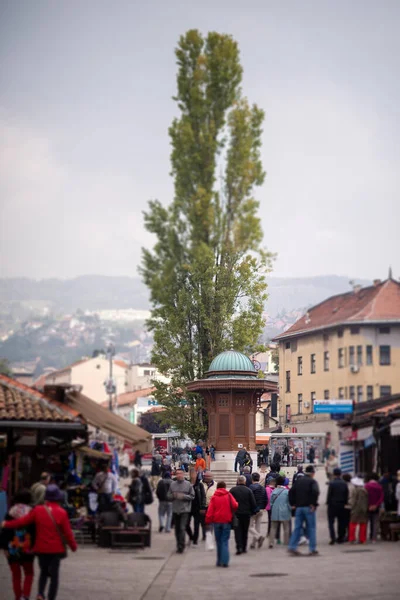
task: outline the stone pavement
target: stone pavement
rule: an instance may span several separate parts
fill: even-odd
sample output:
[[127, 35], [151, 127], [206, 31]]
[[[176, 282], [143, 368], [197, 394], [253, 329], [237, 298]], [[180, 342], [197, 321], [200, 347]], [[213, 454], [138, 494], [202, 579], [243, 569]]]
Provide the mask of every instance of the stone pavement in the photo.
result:
[[[397, 571], [400, 567], [400, 543], [380, 542], [374, 545], [360, 546], [329, 546], [325, 507], [323, 505], [326, 489], [323, 472], [318, 472], [318, 478], [322, 492], [321, 506], [318, 512], [318, 543], [320, 557], [290, 557], [282, 545], [270, 550], [266, 544], [260, 551], [249, 551], [247, 555], [234, 556], [233, 534], [231, 538], [231, 563], [229, 569], [216, 569], [215, 564], [215, 552], [206, 552], [202, 542], [197, 548], [190, 547], [183, 556], [175, 554], [174, 534], [159, 534], [157, 530], [156, 503], [149, 508], [153, 519], [154, 531], [152, 548], [144, 551], [106, 550], [89, 546], [80, 548], [76, 554], [71, 554], [62, 564], [61, 584], [58, 600], [120, 600], [124, 599], [135, 600], [228, 600], [240, 597], [262, 598], [271, 595], [284, 600], [290, 596], [297, 600], [343, 600], [359, 598], [366, 600], [397, 600], [400, 595], [399, 575]], [[9, 573], [5, 558], [0, 557], [0, 600], [13, 600]], [[262, 526], [265, 531], [267, 522], [266, 517]], [[306, 554], [307, 547], [300, 550]]]

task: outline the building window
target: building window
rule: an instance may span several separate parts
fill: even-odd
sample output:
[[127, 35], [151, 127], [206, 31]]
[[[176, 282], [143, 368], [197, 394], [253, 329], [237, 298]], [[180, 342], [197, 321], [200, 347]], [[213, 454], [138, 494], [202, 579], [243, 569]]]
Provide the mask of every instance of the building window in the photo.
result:
[[290, 409], [290, 405], [286, 405], [286, 422], [290, 422], [291, 413]]
[[355, 364], [355, 348], [354, 346], [350, 346], [349, 349], [349, 365], [351, 366]]
[[379, 327], [379, 333], [382, 334], [390, 334], [390, 327]]
[[297, 340], [296, 340], [292, 342], [291, 343], [291, 351], [293, 352], [297, 352]]
[[311, 403], [312, 413], [314, 410], [314, 405], [316, 398], [316, 392], [311, 392]]
[[329, 399], [329, 390], [324, 390], [324, 399], [327, 400]]
[[390, 365], [391, 363], [391, 347], [387, 345], [385, 345], [379, 347], [380, 355], [380, 364], [381, 366]]
[[298, 357], [298, 375], [301, 376], [303, 371], [303, 367], [302, 356]]
[[286, 342], [285, 345], [285, 349], [290, 349], [291, 345], [290, 346], [290, 342]]
[[373, 400], [373, 387], [372, 385], [368, 385], [367, 388], [367, 400]]
[[324, 354], [324, 371], [329, 371], [329, 351], [325, 351]]
[[354, 401], [355, 399], [355, 386], [350, 386], [349, 389], [349, 394], [350, 400]]
[[366, 365], [372, 365], [373, 363], [373, 349], [372, 345], [367, 345], [366, 348]]
[[325, 342], [329, 341], [329, 334], [323, 334], [323, 341]]
[[338, 391], [339, 400], [340, 399], [344, 399], [344, 388], [342, 387], [340, 387]]
[[298, 414], [302, 414], [303, 412], [303, 396], [302, 394], [298, 394]]
[[380, 386], [380, 397], [390, 396], [391, 394], [391, 386], [384, 385], [386, 386]]
[[337, 337], [343, 337], [343, 329], [338, 329], [337, 335], [339, 336]]
[[291, 390], [290, 374], [290, 370], [288, 371], [286, 371], [286, 392], [290, 392]]
[[351, 326], [350, 328], [350, 332], [352, 335], [359, 334], [360, 330], [361, 329], [357, 326]]
[[357, 401], [358, 403], [363, 401], [363, 386], [357, 386]]
[[316, 356], [315, 354], [311, 354], [311, 373], [314, 374], [316, 373]]
[[339, 348], [338, 351], [338, 366], [339, 368], [343, 368], [344, 366], [344, 350], [343, 348]]
[[363, 355], [363, 347], [360, 345], [358, 345], [357, 348], [357, 365], [360, 366], [362, 365]]

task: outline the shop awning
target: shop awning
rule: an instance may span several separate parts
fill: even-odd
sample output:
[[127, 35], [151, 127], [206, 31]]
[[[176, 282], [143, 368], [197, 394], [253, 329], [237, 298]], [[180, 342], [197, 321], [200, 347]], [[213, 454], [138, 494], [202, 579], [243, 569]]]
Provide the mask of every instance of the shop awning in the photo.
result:
[[152, 446], [152, 439], [151, 434], [139, 427], [130, 423], [126, 420], [98, 404], [78, 391], [73, 391], [65, 395], [65, 403], [79, 413], [85, 419], [88, 424], [101, 430], [113, 436], [121, 438], [135, 448], [143, 452], [147, 452], [151, 450]]
[[400, 419], [395, 419], [390, 425], [390, 432], [392, 436], [395, 436], [400, 435]]
[[108, 460], [110, 459], [112, 455], [108, 453], [102, 452], [91, 448], [87, 446], [81, 446], [77, 448], [76, 447], [75, 451], [80, 452], [85, 455], [91, 457], [104, 460]]

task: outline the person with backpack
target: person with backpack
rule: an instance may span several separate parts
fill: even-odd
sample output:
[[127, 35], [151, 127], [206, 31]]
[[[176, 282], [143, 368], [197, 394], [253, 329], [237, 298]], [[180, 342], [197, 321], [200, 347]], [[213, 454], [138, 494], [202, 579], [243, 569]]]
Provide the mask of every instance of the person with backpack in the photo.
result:
[[[3, 529], [0, 536], [0, 546], [5, 552], [12, 576], [12, 580], [15, 600], [28, 600], [30, 596], [34, 575], [33, 563], [34, 557], [32, 550], [35, 531], [32, 525], [25, 528], [15, 529]], [[5, 517], [6, 522], [25, 516], [31, 512], [31, 493], [27, 490], [22, 490], [16, 494], [12, 501], [10, 509]], [[22, 575], [24, 575], [24, 582], [22, 582]]]
[[140, 475], [139, 469], [134, 468], [131, 473], [132, 477], [132, 480], [127, 494], [126, 499], [131, 505], [134, 512], [139, 513], [143, 513], [144, 511], [143, 485]]
[[357, 528], [359, 529], [358, 534], [358, 543], [365, 544], [367, 540], [368, 507], [369, 506], [368, 497], [368, 493], [364, 486], [364, 481], [361, 476], [357, 476], [351, 479], [351, 483], [352, 487], [349, 494], [350, 518], [348, 541], [353, 544], [356, 543], [357, 535]]
[[[189, 473], [189, 480], [193, 488], [195, 496], [192, 502], [190, 515], [186, 530], [190, 540], [194, 545], [198, 544], [200, 525], [203, 524], [203, 532], [205, 536], [204, 527], [205, 529], [204, 519], [202, 523], [202, 515], [204, 514], [206, 507], [206, 498], [205, 489], [199, 475], [194, 468], [190, 468]], [[191, 521], [193, 517], [193, 532], [191, 526]]]
[[37, 600], [44, 600], [47, 582], [50, 578], [47, 600], [56, 600], [59, 583], [59, 575], [61, 559], [66, 558], [67, 544], [74, 553], [77, 549], [77, 545], [73, 535], [67, 513], [60, 505], [65, 497], [56, 484], [49, 484], [46, 489], [45, 498], [45, 504], [36, 506], [23, 517], [2, 523], [3, 528], [19, 529], [35, 525], [35, 540], [32, 551], [38, 556], [40, 571]]
[[158, 513], [159, 519], [159, 531], [160, 533], [164, 531], [168, 534], [171, 530], [172, 516], [172, 501], [169, 497], [168, 494], [171, 483], [171, 476], [169, 472], [166, 472], [163, 477], [158, 483], [156, 491], [156, 494], [159, 501]]

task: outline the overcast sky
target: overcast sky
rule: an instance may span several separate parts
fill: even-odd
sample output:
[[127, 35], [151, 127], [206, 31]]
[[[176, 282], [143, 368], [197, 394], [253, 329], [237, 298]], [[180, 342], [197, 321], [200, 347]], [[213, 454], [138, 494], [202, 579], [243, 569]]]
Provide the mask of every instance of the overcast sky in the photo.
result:
[[176, 110], [173, 101], [176, 71], [174, 48], [180, 35], [190, 28], [231, 33], [239, 43], [244, 71], [243, 93], [266, 110], [263, 144], [263, 160], [267, 175], [266, 183], [258, 192], [267, 248], [279, 254], [273, 273], [278, 276], [337, 274], [368, 278], [385, 277], [390, 263], [395, 276], [400, 277], [399, 197], [400, 169], [400, 2], [396, 0], [286, 0], [282, 2], [267, 0], [203, 0], [199, 3], [189, 0], [0, 0], [0, 192], [1, 214], [0, 237], [1, 276], [70, 277], [84, 274], [135, 275], [142, 245], [152, 244], [143, 227], [142, 212], [150, 198], [171, 202], [168, 127]]

